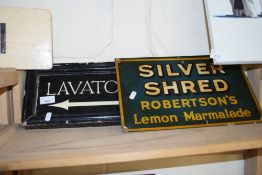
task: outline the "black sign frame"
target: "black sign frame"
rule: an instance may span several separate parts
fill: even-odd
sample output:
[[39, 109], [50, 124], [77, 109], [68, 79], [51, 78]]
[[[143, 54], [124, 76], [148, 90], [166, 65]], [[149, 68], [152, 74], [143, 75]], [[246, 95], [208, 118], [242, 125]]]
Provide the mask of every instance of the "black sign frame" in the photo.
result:
[[[103, 126], [120, 125], [119, 107], [118, 103], [117, 88], [114, 62], [107, 62], [105, 63], [81, 63], [59, 64], [54, 64], [53, 69], [49, 70], [33, 70], [27, 71], [23, 106], [22, 121], [22, 126], [29, 129], [40, 128], [80, 127], [87, 126]], [[59, 107], [61, 106], [54, 106], [63, 102], [67, 102], [70, 104], [74, 104], [75, 106]], [[90, 101], [95, 103], [98, 102], [98, 105], [85, 107], [82, 105]], [[103, 90], [103, 89], [107, 80], [109, 81], [106, 87], [108, 91], [113, 92], [107, 95]], [[101, 107], [100, 102], [111, 103]], [[96, 84], [91, 84], [91, 81], [97, 79]], [[76, 106], [76, 101], [80, 103], [80, 105]], [[102, 79], [105, 81], [97, 82]], [[112, 100], [115, 104], [111, 105]], [[93, 89], [89, 90], [91, 85]], [[44, 84], [44, 88], [40, 86]]]

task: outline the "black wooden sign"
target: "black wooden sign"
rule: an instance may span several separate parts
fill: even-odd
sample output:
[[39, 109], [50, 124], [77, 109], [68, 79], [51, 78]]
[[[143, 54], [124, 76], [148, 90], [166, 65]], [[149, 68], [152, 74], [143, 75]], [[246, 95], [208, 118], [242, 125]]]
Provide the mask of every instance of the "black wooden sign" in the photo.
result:
[[54, 65], [52, 70], [43, 70], [27, 71], [23, 113], [23, 125], [27, 128], [46, 128], [55, 127], [90, 126], [113, 125], [120, 124], [119, 110], [117, 92], [117, 86], [114, 63], [92, 63], [88, 64], [60, 64]]

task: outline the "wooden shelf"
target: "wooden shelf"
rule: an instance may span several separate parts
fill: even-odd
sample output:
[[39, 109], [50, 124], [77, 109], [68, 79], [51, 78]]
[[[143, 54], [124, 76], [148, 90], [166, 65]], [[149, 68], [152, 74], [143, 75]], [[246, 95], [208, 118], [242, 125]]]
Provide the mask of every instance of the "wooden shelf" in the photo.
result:
[[9, 69], [5, 68], [5, 69], [0, 68], [0, 88], [10, 86], [12, 85], [16, 85], [18, 82], [18, 73], [15, 69], [7, 68]]
[[[0, 131], [1, 131], [5, 129], [5, 128], [9, 126], [7, 125], [0, 124]], [[2, 132], [0, 132], [0, 133], [1, 133]]]
[[95, 128], [78, 128], [31, 130], [26, 130], [18, 126], [9, 126], [1, 130], [0, 141], [0, 170], [12, 170], [31, 169], [57, 167], [118, 163], [124, 162], [146, 160], [184, 156], [211, 154], [262, 148], [262, 123], [253, 124], [236, 125], [212, 127], [181, 129], [161, 131], [140, 132], [128, 133], [122, 133], [120, 126]]
[[[173, 162], [173, 159], [190, 158], [185, 162], [192, 162], [191, 156], [195, 156], [200, 157], [219, 154], [222, 157], [233, 151], [244, 153], [245, 165], [245, 174], [249, 175], [255, 170], [257, 175], [261, 174], [262, 156], [262, 123], [213, 127], [196, 128], [146, 132], [126, 133], [122, 132], [120, 126], [95, 128], [78, 128], [31, 130], [27, 130], [12, 123], [20, 123], [21, 117], [21, 98], [23, 95], [23, 72], [18, 72], [13, 69], [0, 69], [0, 88], [2, 91], [2, 100], [6, 100], [4, 93], [12, 89], [13, 104], [11, 108], [13, 112], [14, 116], [3, 116], [12, 121], [11, 127], [8, 123], [0, 123], [0, 171], [6, 171], [48, 168], [65, 167], [87, 165], [101, 169], [99, 172], [109, 172], [101, 170], [114, 166], [136, 164], [132, 166], [140, 165], [141, 170], [144, 166], [143, 162], [156, 162], [168, 159]], [[6, 104], [0, 103], [0, 111], [7, 107], [9, 103], [7, 99]], [[258, 89], [260, 90], [260, 77], [259, 81], [253, 80], [259, 83]], [[8, 110], [3, 112], [7, 114]], [[253, 77], [257, 77], [255, 73]], [[9, 86], [9, 88], [3, 88]]]

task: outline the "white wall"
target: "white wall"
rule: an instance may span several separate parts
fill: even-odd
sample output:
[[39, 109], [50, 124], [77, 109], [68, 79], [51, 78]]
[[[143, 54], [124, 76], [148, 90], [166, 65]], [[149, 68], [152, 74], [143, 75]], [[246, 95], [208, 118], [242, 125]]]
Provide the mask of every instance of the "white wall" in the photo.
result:
[[209, 54], [208, 42], [202, 0], [107, 0], [13, 0], [0, 0], [0, 6], [9, 6], [39, 8], [51, 9], [53, 16], [53, 52], [55, 62], [63, 62], [112, 61], [117, 57], [137, 57], [160, 56], [178, 56], [205, 55]]

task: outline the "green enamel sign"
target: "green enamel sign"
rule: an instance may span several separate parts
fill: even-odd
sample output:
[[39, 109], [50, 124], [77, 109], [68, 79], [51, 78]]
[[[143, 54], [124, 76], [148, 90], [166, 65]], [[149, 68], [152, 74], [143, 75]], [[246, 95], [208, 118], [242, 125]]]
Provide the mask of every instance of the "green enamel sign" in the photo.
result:
[[211, 126], [218, 125], [257, 122], [261, 121], [261, 111], [258, 103], [245, 76], [241, 66], [237, 65], [231, 65], [221, 66], [213, 65], [212, 60], [205, 57], [187, 57], [183, 58], [151, 58], [129, 59], [116, 59], [116, 63], [118, 87], [122, 127], [124, 131], [133, 131], [150, 130], [169, 129], [190, 127]]

